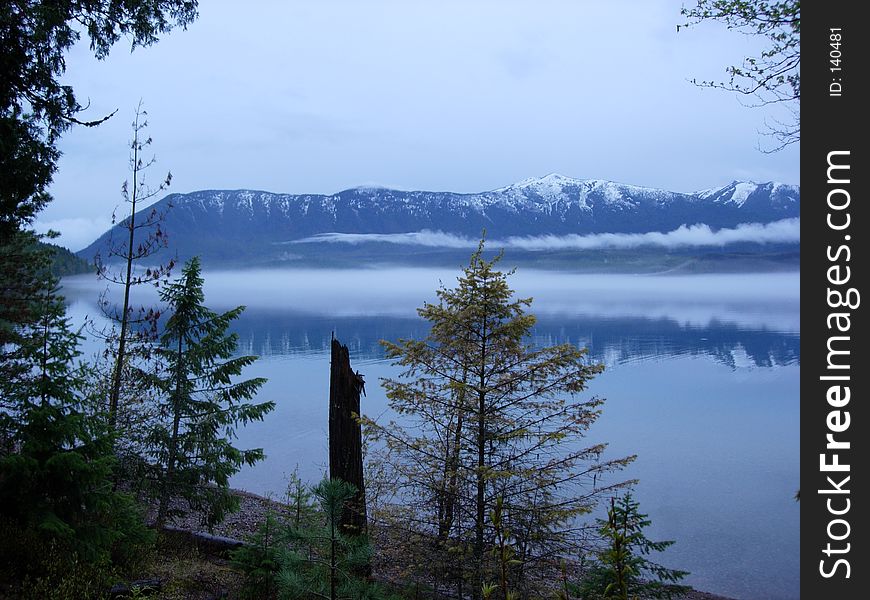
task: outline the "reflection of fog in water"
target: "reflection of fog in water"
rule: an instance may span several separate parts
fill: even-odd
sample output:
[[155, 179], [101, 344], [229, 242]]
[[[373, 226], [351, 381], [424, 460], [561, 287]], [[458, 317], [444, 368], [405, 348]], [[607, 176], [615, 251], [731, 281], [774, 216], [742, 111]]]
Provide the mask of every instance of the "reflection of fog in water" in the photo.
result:
[[[707, 355], [730, 366], [772, 366], [799, 363], [799, 275], [795, 273], [671, 276], [592, 275], [527, 270], [516, 273], [510, 280], [520, 297], [533, 296], [532, 312], [539, 317], [530, 342], [540, 346], [569, 342], [589, 349], [594, 360], [615, 364], [641, 359], [688, 355]], [[349, 346], [355, 359], [376, 360], [384, 358], [379, 339], [423, 338], [428, 326], [416, 316], [416, 309], [426, 301], [434, 301], [439, 282], [454, 286], [456, 273], [429, 269], [291, 270], [215, 272], [206, 274], [207, 303], [218, 310], [242, 304], [248, 307], [233, 328], [240, 335], [240, 352], [264, 356], [326, 353], [333, 332]], [[91, 277], [76, 277], [65, 280], [65, 292], [70, 299], [82, 301], [75, 311], [99, 314], [96, 308], [87, 309], [102, 289]], [[156, 291], [143, 285], [137, 292], [140, 302], [157, 302]]]
[[[707, 356], [735, 368], [743, 366], [770, 367], [799, 363], [800, 335], [767, 330], [744, 329], [729, 323], [712, 322], [708, 327], [685, 326], [667, 319], [621, 318], [595, 318], [586, 316], [558, 317], [542, 315], [533, 329], [530, 342], [539, 347], [565, 343], [588, 348], [592, 359], [611, 365], [637, 360], [660, 359], [676, 356]], [[332, 333], [348, 345], [355, 360], [382, 360], [384, 355], [380, 340], [419, 339], [426, 335], [428, 324], [420, 319], [389, 317], [348, 317], [331, 319], [324, 317], [253, 310], [249, 309], [233, 327], [240, 337], [240, 352], [265, 356], [328, 354]]]
[[[532, 312], [539, 316], [530, 341], [540, 346], [566, 342], [589, 347], [593, 360], [606, 362], [607, 370], [591, 381], [587, 393], [607, 398], [602, 416], [590, 432], [589, 442], [609, 442], [608, 456], [640, 455], [624, 476], [641, 480], [636, 494], [654, 523], [650, 538], [678, 540], [661, 559], [673, 567], [691, 570], [690, 585], [735, 597], [792, 599], [799, 596], [799, 510], [792, 497], [799, 484], [798, 448], [800, 343], [799, 274], [658, 276], [588, 275], [522, 270], [509, 280], [520, 296], [534, 296]], [[302, 478], [316, 482], [326, 470], [329, 355], [331, 332], [350, 347], [353, 364], [368, 380], [363, 413], [389, 419], [388, 403], [378, 378], [397, 376], [399, 369], [386, 362], [378, 340], [425, 337], [428, 325], [417, 317], [414, 309], [433, 299], [440, 280], [453, 287], [458, 271], [415, 269], [362, 270], [218, 272], [205, 274], [207, 303], [216, 310], [243, 304], [249, 306], [232, 328], [240, 336], [240, 352], [262, 356], [244, 374], [268, 378], [256, 400], [275, 400], [278, 408], [263, 421], [240, 429], [240, 447], [264, 447], [268, 460], [233, 477], [233, 486], [280, 496], [288, 474], [298, 465]], [[64, 280], [73, 324], [80, 324], [85, 314], [99, 314], [95, 301], [104, 286], [85, 276]], [[156, 293], [137, 290], [136, 302], [156, 301]]]
[[[702, 325], [713, 319], [787, 331], [799, 331], [799, 275], [795, 273], [680, 275], [598, 275], [522, 269], [508, 279], [519, 297], [534, 297], [533, 312], [540, 314], [579, 314], [609, 316], [667, 317], [687, 324]], [[277, 270], [215, 271], [205, 273], [205, 290], [209, 304], [218, 307], [244, 304], [254, 309], [275, 309], [334, 316], [374, 315], [413, 316], [424, 301], [435, 301], [438, 285], [455, 286], [459, 270], [397, 268], [362, 270]], [[65, 278], [65, 293], [72, 299], [85, 299], [104, 289], [91, 275]], [[135, 291], [147, 301], [156, 299], [156, 292], [147, 286], [139, 286]]]
[[[733, 368], [796, 365], [800, 362], [799, 308], [799, 273], [676, 275], [594, 275], [525, 269], [509, 277], [519, 297], [533, 296], [532, 312], [539, 317], [529, 341], [537, 347], [567, 342], [589, 349], [592, 358], [610, 365], [682, 356], [702, 356]], [[267, 357], [328, 355], [332, 333], [349, 346], [354, 360], [381, 361], [384, 355], [379, 341], [425, 337], [428, 325], [416, 316], [416, 309], [426, 301], [435, 301], [438, 284], [454, 286], [459, 270], [392, 268], [388, 269], [220, 271], [205, 273], [207, 304], [218, 310], [243, 304], [248, 307], [232, 327], [240, 339], [239, 352]], [[96, 300], [107, 287], [90, 275], [65, 278], [63, 292], [71, 303], [70, 315], [75, 326], [88, 316], [100, 322]], [[138, 286], [134, 291], [134, 303], [157, 303], [157, 292], [150, 286]], [[109, 290], [118, 293], [118, 285]]]

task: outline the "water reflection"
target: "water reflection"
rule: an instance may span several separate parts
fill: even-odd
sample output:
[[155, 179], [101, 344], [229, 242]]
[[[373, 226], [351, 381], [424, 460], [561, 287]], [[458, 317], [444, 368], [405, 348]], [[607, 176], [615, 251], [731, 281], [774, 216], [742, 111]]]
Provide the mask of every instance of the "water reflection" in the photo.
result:
[[[590, 382], [588, 393], [608, 398], [602, 416], [590, 432], [590, 442], [608, 442], [610, 456], [640, 455], [624, 476], [641, 480], [636, 494], [654, 522], [653, 539], [678, 539], [664, 561], [692, 572], [689, 584], [733, 597], [793, 600], [799, 597], [799, 506], [791, 499], [799, 484], [799, 371], [800, 367], [799, 276], [795, 274], [630, 277], [520, 271], [510, 280], [520, 296], [534, 296], [532, 312], [539, 316], [530, 341], [540, 346], [566, 342], [590, 348], [591, 359], [613, 366]], [[280, 494], [291, 471], [298, 465], [303, 478], [316, 482], [326, 468], [329, 344], [333, 332], [351, 350], [353, 365], [370, 381], [362, 409], [368, 416], [389, 415], [388, 402], [377, 378], [397, 376], [399, 369], [385, 360], [379, 339], [424, 338], [428, 327], [414, 312], [425, 301], [434, 301], [439, 280], [451, 286], [458, 271], [394, 269], [382, 271], [279, 271], [205, 274], [207, 304], [218, 310], [245, 303], [248, 307], [233, 327], [240, 337], [240, 352], [262, 356], [244, 375], [268, 378], [257, 400], [275, 400], [279, 406], [266, 420], [239, 430], [240, 447], [264, 447], [267, 460], [234, 476], [233, 485], [260, 493]], [[95, 302], [103, 287], [88, 276], [64, 280], [73, 323], [98, 313]], [[138, 302], [154, 302], [156, 294], [138, 295]]]
[[[800, 364], [799, 277], [797, 273], [654, 276], [572, 274], [563, 272], [520, 270], [509, 279], [520, 297], [534, 297], [531, 311], [539, 317], [531, 339], [537, 346], [568, 342], [589, 348], [592, 359], [610, 364], [673, 356], [706, 356], [731, 367], [771, 367]], [[426, 324], [416, 316], [416, 309], [427, 301], [435, 301], [438, 285], [452, 285], [459, 270], [397, 269], [217, 271], [205, 274], [207, 303], [217, 310], [243, 304], [248, 308], [234, 326], [241, 339], [241, 351], [262, 356], [313, 354], [327, 353], [332, 332], [349, 345], [356, 360], [382, 360], [381, 339], [420, 338], [426, 335]], [[102, 288], [91, 276], [67, 278], [64, 292], [71, 300], [93, 305]], [[156, 303], [157, 297], [153, 290], [137, 290], [139, 303]]]
[[[591, 359], [609, 365], [679, 356], [705, 356], [730, 367], [774, 367], [800, 364], [799, 277], [797, 273], [675, 276], [580, 275], [568, 273], [527, 271], [511, 276], [519, 296], [533, 296], [532, 312], [539, 316], [530, 341], [539, 346], [568, 342], [589, 349]], [[354, 360], [379, 361], [385, 357], [379, 341], [425, 337], [428, 325], [416, 316], [415, 309], [427, 301], [436, 301], [435, 291], [442, 282], [450, 286], [457, 273], [428, 269], [355, 270], [315, 270], [216, 272], [205, 274], [208, 305], [220, 310], [244, 303], [248, 307], [232, 328], [240, 335], [240, 352], [264, 357], [327, 354], [332, 333], [349, 346]], [[78, 307], [77, 312], [99, 315], [95, 302], [103, 287], [89, 275], [66, 278], [63, 291]], [[138, 302], [157, 304], [157, 293], [152, 289], [137, 289]]]
[[[532, 332], [531, 343], [537, 346], [569, 343], [588, 348], [591, 359], [610, 365], [646, 359], [659, 359], [676, 356], [706, 356], [734, 368], [747, 366], [770, 367], [800, 364], [800, 337], [798, 333], [784, 332], [767, 329], [748, 329], [732, 323], [715, 320], [704, 326], [687, 325], [670, 318], [612, 318], [587, 315], [559, 316], [541, 315]], [[240, 335], [240, 352], [261, 356], [327, 354], [332, 333], [348, 345], [355, 360], [382, 360], [384, 356], [379, 340], [395, 340], [401, 338], [422, 338], [427, 334], [428, 324], [420, 319], [382, 316], [328, 317], [317, 315], [261, 310], [253, 310], [249, 308], [235, 324], [233, 329]]]

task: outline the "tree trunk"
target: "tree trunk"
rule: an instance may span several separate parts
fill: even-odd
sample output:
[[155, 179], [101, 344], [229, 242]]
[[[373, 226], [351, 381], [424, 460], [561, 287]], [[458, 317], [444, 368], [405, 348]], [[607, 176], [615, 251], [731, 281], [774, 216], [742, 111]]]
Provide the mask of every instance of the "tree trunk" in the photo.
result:
[[176, 370], [176, 378], [172, 404], [173, 410], [173, 422], [169, 448], [169, 454], [165, 473], [163, 475], [156, 527], [159, 532], [164, 528], [168, 509], [174, 490], [175, 469], [178, 458], [178, 445], [181, 416], [181, 401], [180, 401], [183, 372], [182, 338], [179, 336], [178, 348], [179, 363]]
[[[138, 189], [139, 160], [138, 131], [134, 126], [133, 155], [132, 159], [133, 169], [133, 187], [131, 199], [131, 212], [128, 225], [129, 231], [129, 236], [125, 259], [126, 263], [126, 275], [124, 281], [124, 298], [121, 317], [121, 327], [116, 359], [109, 399], [109, 426], [114, 434], [116, 428], [118, 408], [122, 376], [122, 372], [126, 354], [126, 343], [129, 315], [130, 294], [132, 283], [132, 266], [134, 254], [134, 244], [136, 228], [135, 224]], [[137, 109], [137, 123], [139, 113]]]
[[360, 412], [360, 393], [364, 393], [364, 380], [362, 376], [351, 369], [348, 348], [333, 338], [331, 345], [330, 392], [329, 403], [329, 457], [330, 479], [339, 479], [350, 483], [356, 487], [357, 493], [343, 512], [340, 525], [343, 532], [352, 535], [359, 535], [367, 533], [367, 524], [362, 454], [361, 427], [358, 420]]
[[[486, 514], [485, 494], [486, 478], [485, 468], [486, 462], [487, 421], [486, 408], [486, 390], [487, 340], [490, 333], [488, 329], [486, 315], [484, 315], [481, 329], [481, 350], [480, 354], [477, 408], [478, 413], [477, 452], [476, 494], [475, 537], [474, 549], [475, 553], [476, 578], [473, 598], [481, 598], [484, 580], [484, 526]], [[485, 295], [483, 299], [484, 305], [487, 299]]]
[[476, 497], [475, 532], [474, 553], [476, 572], [476, 588], [473, 598], [479, 598], [484, 580], [483, 576], [484, 566], [484, 525], [486, 513], [485, 496], [485, 452], [486, 432], [484, 416], [485, 410], [485, 394], [482, 390], [479, 394], [478, 405], [479, 418], [478, 425], [477, 450]]
[[458, 490], [458, 479], [459, 461], [462, 444], [465, 404], [465, 398], [468, 369], [464, 366], [462, 377], [463, 386], [459, 390], [457, 394], [455, 408], [457, 415], [457, 420], [452, 449], [448, 438], [448, 456], [445, 462], [445, 480], [444, 509], [439, 522], [439, 541], [442, 545], [447, 543], [454, 521]]

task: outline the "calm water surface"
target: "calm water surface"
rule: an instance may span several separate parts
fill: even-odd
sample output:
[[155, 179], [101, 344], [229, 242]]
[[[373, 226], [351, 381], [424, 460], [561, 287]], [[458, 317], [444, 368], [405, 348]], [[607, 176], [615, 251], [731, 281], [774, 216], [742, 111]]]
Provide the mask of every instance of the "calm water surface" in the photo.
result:
[[[606, 371], [591, 382], [588, 393], [607, 398], [603, 415], [590, 431], [590, 442], [607, 441], [610, 457], [638, 454], [638, 459], [621, 476], [641, 480], [635, 494], [653, 522], [648, 537], [678, 541], [661, 558], [662, 563], [692, 572], [687, 582], [698, 588], [742, 599], [792, 600], [799, 597], [799, 505], [792, 499], [799, 486], [799, 275], [793, 274], [661, 276], [591, 275], [520, 271], [510, 281], [521, 296], [533, 296], [532, 312], [539, 317], [530, 342], [541, 345], [568, 342], [587, 347], [593, 359], [606, 364]], [[352, 366], [363, 373], [368, 383], [362, 411], [369, 416], [390, 416], [379, 378], [399, 374], [383, 357], [378, 340], [425, 336], [427, 328], [414, 311], [425, 301], [433, 301], [439, 282], [453, 286], [457, 271], [420, 269], [385, 269], [354, 271], [262, 271], [205, 273], [207, 302], [218, 310], [241, 304], [249, 306], [234, 328], [241, 340], [241, 351], [262, 357], [245, 375], [269, 378], [257, 399], [277, 401], [278, 407], [264, 422], [250, 425], [240, 433], [241, 446], [265, 448], [267, 460], [236, 475], [234, 486], [280, 497], [288, 474], [298, 466], [302, 478], [316, 482], [326, 469], [329, 342], [332, 332], [351, 349]], [[74, 321], [96, 313], [95, 300], [100, 287], [88, 277], [74, 277], [64, 281]]]

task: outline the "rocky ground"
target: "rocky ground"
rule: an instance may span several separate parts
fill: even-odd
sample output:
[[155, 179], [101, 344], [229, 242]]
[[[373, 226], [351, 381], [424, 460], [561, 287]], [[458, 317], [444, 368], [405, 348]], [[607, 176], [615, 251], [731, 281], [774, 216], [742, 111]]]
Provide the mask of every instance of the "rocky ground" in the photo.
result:
[[[234, 492], [240, 500], [240, 510], [230, 515], [209, 533], [216, 536], [242, 541], [247, 539], [254, 534], [269, 512], [281, 516], [289, 516], [289, 509], [285, 504], [251, 493], [238, 490]], [[199, 515], [189, 513], [186, 517], [173, 519], [170, 523], [173, 527], [190, 532], [206, 532]], [[734, 600], [725, 597], [705, 592], [692, 590], [682, 600]], [[389, 564], [382, 560], [375, 567], [374, 575], [378, 578], [395, 581], [394, 573]], [[215, 573], [221, 573], [228, 567], [225, 560], [219, 559], [215, 565]], [[224, 577], [223, 584], [225, 588], [231, 586]], [[212, 575], [217, 581], [222, 578]]]

